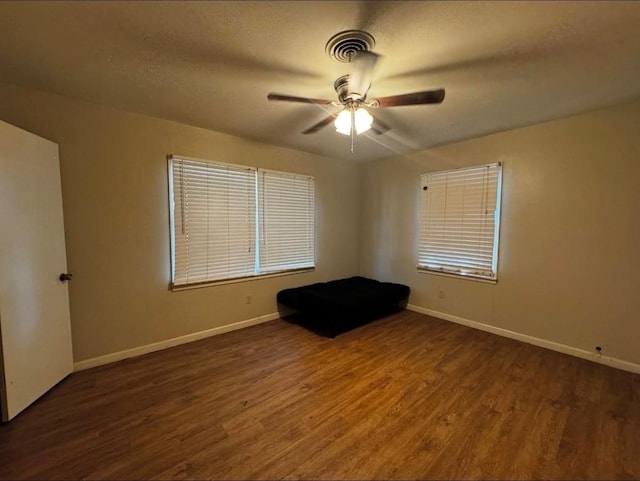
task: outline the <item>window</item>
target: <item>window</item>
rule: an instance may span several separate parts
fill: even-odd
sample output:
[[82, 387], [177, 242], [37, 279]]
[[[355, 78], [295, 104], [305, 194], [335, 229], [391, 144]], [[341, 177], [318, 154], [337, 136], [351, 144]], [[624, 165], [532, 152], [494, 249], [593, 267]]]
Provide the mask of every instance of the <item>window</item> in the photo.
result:
[[421, 180], [420, 226], [418, 248], [418, 268], [422, 270], [433, 271], [493, 280], [497, 280], [497, 262], [501, 184], [501, 164], [495, 163], [489, 165], [423, 174]]
[[169, 160], [172, 273], [172, 286], [180, 286], [241, 278], [314, 267], [314, 179], [308, 176], [258, 169], [252, 167], [171, 156]]
[[259, 261], [260, 271], [264, 273], [284, 270], [314, 267], [314, 179], [309, 177], [260, 169], [258, 173], [259, 179], [258, 189], [259, 207]]

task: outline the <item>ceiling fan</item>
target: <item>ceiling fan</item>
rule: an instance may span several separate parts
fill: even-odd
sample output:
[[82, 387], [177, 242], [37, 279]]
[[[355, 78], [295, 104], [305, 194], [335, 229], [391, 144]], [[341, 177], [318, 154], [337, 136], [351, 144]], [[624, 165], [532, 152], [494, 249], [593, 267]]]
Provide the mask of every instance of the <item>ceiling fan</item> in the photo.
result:
[[358, 30], [348, 30], [334, 35], [327, 44], [326, 49], [328, 54], [338, 61], [350, 64], [350, 73], [339, 77], [333, 84], [339, 101], [301, 97], [272, 93], [268, 94], [267, 99], [271, 101], [282, 101], [342, 107], [341, 111], [330, 115], [301, 133], [312, 134], [333, 122], [338, 132], [350, 136], [352, 140], [352, 149], [355, 135], [370, 130], [377, 134], [382, 134], [391, 128], [371, 115], [368, 109], [430, 104], [440, 104], [445, 98], [445, 89], [438, 89], [377, 98], [368, 99], [367, 94], [371, 86], [371, 76], [380, 56], [370, 50], [374, 45], [374, 38], [366, 32]]

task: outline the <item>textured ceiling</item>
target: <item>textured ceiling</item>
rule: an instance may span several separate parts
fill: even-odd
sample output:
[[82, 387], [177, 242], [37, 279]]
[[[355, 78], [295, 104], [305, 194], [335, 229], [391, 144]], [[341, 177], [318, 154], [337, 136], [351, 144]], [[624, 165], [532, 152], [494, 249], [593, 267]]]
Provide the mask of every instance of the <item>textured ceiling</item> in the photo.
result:
[[[351, 2], [347, 1], [275, 2], [33, 2], [0, 2], [0, 81], [53, 92], [205, 128], [332, 157], [362, 161], [404, 154], [436, 145], [518, 127], [625, 101], [640, 94], [640, 2]], [[333, 81], [349, 68], [325, 55], [326, 41], [340, 30], [362, 28], [376, 37], [375, 51], [383, 56], [375, 72], [369, 98], [444, 87], [447, 95], [443, 104], [382, 109], [374, 113], [393, 129], [381, 135], [358, 135], [353, 155], [349, 150], [349, 139], [328, 127], [313, 136], [299, 133], [338, 108], [266, 101], [269, 92], [334, 99]]]

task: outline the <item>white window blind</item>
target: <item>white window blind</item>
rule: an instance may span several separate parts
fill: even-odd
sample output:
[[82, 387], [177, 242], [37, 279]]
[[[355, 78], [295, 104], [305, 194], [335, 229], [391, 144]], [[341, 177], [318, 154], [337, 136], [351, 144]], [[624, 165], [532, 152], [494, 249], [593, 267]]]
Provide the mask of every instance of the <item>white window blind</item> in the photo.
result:
[[255, 275], [256, 168], [172, 157], [169, 164], [172, 199], [172, 243], [173, 285], [179, 285]]
[[261, 273], [275, 272], [284, 270], [314, 267], [314, 179], [308, 176], [258, 169], [259, 181], [258, 187], [259, 205], [259, 269]]
[[495, 163], [489, 165], [424, 174], [421, 177], [422, 188], [421, 193], [420, 222], [418, 249], [418, 267], [423, 269], [490, 279], [497, 279], [497, 257], [500, 203], [501, 175], [501, 164]]

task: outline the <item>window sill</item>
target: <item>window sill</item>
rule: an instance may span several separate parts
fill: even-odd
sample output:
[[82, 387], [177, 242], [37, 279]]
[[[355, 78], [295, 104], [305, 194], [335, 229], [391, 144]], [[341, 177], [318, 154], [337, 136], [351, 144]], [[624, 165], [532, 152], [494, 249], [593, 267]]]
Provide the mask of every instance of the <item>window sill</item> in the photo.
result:
[[432, 270], [427, 269], [418, 267], [418, 272], [422, 274], [426, 274], [447, 277], [477, 282], [489, 284], [497, 284], [497, 279], [491, 279], [469, 275], [451, 273]]
[[169, 283], [169, 290], [174, 292], [179, 291], [203, 288], [207, 287], [238, 283], [253, 281], [270, 278], [291, 275], [315, 271], [315, 267], [305, 268], [282, 271], [272, 273], [229, 279], [214, 281], [208, 281], [189, 284], [175, 285]]

